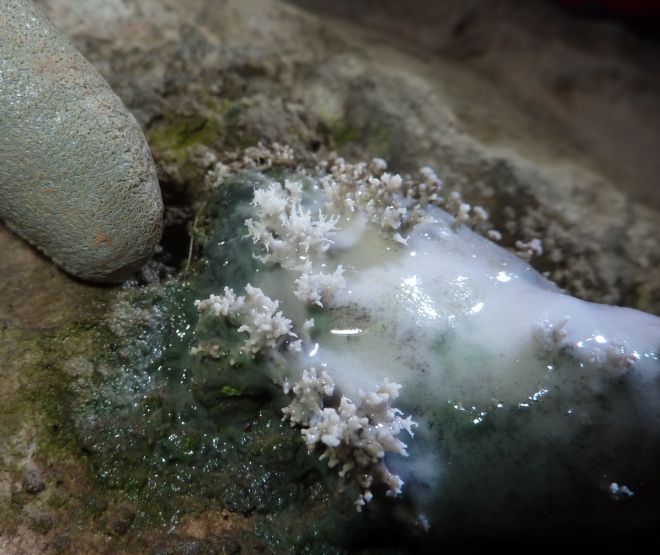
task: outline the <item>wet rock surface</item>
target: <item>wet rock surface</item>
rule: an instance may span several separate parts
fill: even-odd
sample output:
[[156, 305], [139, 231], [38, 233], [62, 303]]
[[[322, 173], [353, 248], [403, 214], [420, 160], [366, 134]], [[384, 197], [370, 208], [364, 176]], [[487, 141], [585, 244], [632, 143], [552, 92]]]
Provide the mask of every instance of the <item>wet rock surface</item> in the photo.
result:
[[[0, 468], [0, 551], [8, 553], [183, 553], [286, 552], [295, 546], [329, 553], [397, 549], [386, 533], [376, 540], [352, 521], [353, 511], [333, 496], [307, 459], [289, 426], [279, 426], [277, 408], [267, 397], [237, 398], [221, 384], [194, 390], [178, 371], [148, 347], [180, 341], [176, 357], [184, 361], [188, 338], [178, 336], [177, 306], [187, 306], [185, 282], [197, 274], [203, 236], [209, 168], [261, 140], [290, 144], [301, 157], [337, 150], [350, 158], [385, 157], [396, 172], [432, 165], [450, 189], [461, 190], [469, 201], [486, 206], [508, 247], [518, 240], [543, 239], [544, 254], [532, 263], [568, 290], [586, 299], [660, 312], [660, 218], [653, 202], [639, 203], [645, 175], [653, 175], [652, 167], [613, 155], [604, 138], [596, 147], [590, 130], [601, 117], [584, 112], [587, 105], [608, 107], [600, 87], [588, 88], [584, 70], [610, 67], [610, 51], [595, 49], [575, 67], [562, 64], [576, 41], [562, 38], [560, 30], [576, 24], [557, 11], [543, 17], [547, 28], [556, 30], [557, 51], [544, 60], [548, 68], [562, 68], [565, 82], [580, 82], [578, 101], [562, 104], [563, 116], [547, 105], [543, 80], [531, 87], [525, 77], [500, 87], [507, 66], [528, 63], [494, 39], [487, 50], [490, 63], [465, 63], [455, 52], [477, 40], [451, 42], [450, 49], [415, 44], [366, 25], [373, 8], [368, 2], [352, 24], [269, 0], [230, 1], [118, 0], [106, 1], [41, 0], [38, 4], [102, 74], [143, 127], [157, 163], [165, 205], [165, 230], [153, 262], [122, 289], [93, 287], [72, 280], [3, 227], [0, 232], [3, 257], [0, 278]], [[656, 97], [651, 83], [640, 98], [632, 85], [616, 101], [646, 132], [626, 135], [630, 146], [655, 132], [645, 99]], [[37, 463], [45, 488], [36, 495], [21, 490], [27, 463]], [[624, 49], [617, 60], [626, 75], [640, 75], [645, 63]], [[586, 24], [592, 45], [607, 44], [613, 30]], [[142, 399], [142, 379], [156, 381], [160, 387]], [[227, 473], [249, 458], [257, 463], [238, 474]], [[535, 34], [523, 21], [516, 26], [518, 38]], [[205, 384], [211, 375], [201, 366], [193, 374]], [[330, 506], [346, 519], [324, 521]], [[630, 164], [638, 166], [635, 189], [630, 189]], [[377, 11], [376, 26], [387, 29], [385, 11]], [[174, 287], [163, 292], [162, 282], [175, 275]], [[220, 465], [207, 474], [212, 452]], [[299, 491], [287, 492], [291, 480], [300, 482]], [[293, 465], [302, 473], [294, 478], [285, 470]], [[406, 540], [398, 537], [399, 552], [405, 552]], [[626, 33], [625, 40], [635, 45], [639, 39]], [[165, 320], [157, 311], [172, 306]]]

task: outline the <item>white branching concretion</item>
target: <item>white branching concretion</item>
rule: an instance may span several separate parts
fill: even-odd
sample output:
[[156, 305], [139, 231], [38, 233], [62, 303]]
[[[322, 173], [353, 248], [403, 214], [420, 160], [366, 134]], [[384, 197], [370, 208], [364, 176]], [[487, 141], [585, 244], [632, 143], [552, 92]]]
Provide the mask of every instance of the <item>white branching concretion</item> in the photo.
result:
[[287, 188], [283, 188], [279, 183], [274, 182], [266, 189], [256, 189], [252, 205], [255, 210], [256, 219], [249, 219], [245, 222], [248, 232], [247, 236], [252, 239], [253, 243], [261, 245], [266, 253], [256, 257], [263, 262], [279, 264], [284, 268], [310, 272], [314, 261], [327, 251], [332, 243], [331, 234], [336, 230], [337, 216], [328, 218], [319, 210], [317, 217], [313, 217], [310, 211], [303, 209], [296, 197], [301, 190], [296, 183], [287, 183]]
[[299, 181], [286, 180], [284, 187], [275, 181], [267, 189], [255, 189], [252, 205], [255, 210], [255, 218], [246, 219], [245, 225], [248, 230], [247, 237], [264, 249], [264, 254], [256, 255], [258, 259], [265, 263], [277, 264], [286, 269], [301, 272], [295, 280], [295, 296], [304, 302], [322, 307], [333, 302], [345, 287], [341, 264], [331, 274], [315, 269], [321, 266], [324, 255], [332, 245], [332, 236], [337, 230], [338, 214], [328, 217], [320, 209], [314, 218], [310, 211], [303, 208], [301, 204], [303, 184]]
[[361, 209], [369, 219], [387, 231], [398, 231], [406, 224], [413, 223], [420, 214], [415, 211], [409, 212], [408, 207], [411, 203], [406, 194], [412, 184], [410, 180], [405, 181], [402, 176], [386, 172], [386, 163], [380, 159], [375, 159], [369, 164], [362, 163], [350, 164], [340, 157], [323, 165], [327, 173], [320, 181], [327, 200], [325, 208], [332, 213], [349, 214]]
[[324, 303], [329, 304], [333, 304], [339, 294], [344, 290], [346, 284], [343, 274], [343, 268], [340, 264], [333, 274], [305, 272], [300, 275], [295, 281], [296, 288], [294, 291], [295, 296], [306, 303], [313, 304], [323, 307]]
[[278, 340], [284, 337], [297, 339], [287, 342], [288, 350], [300, 350], [301, 342], [292, 331], [291, 321], [283, 316], [279, 309], [279, 301], [271, 299], [260, 288], [252, 287], [249, 283], [245, 289], [246, 295], [237, 297], [232, 289], [225, 287], [223, 296], [211, 295], [208, 299], [195, 301], [195, 305], [200, 313], [226, 319], [238, 326], [238, 332], [249, 334], [243, 347], [247, 352], [256, 353], [264, 349], [275, 349], [278, 345]]
[[320, 460], [327, 459], [329, 468], [338, 467], [340, 477], [353, 476], [362, 490], [355, 503], [358, 510], [373, 497], [371, 490], [373, 483], [387, 485], [387, 494], [393, 496], [400, 495], [403, 481], [389, 470], [384, 461], [386, 453], [394, 453], [407, 456], [406, 445], [397, 437], [405, 429], [412, 437], [415, 424], [410, 417], [403, 418], [401, 411], [391, 406], [391, 401], [397, 398], [401, 386], [386, 380], [373, 392], [360, 392], [357, 404], [343, 395], [338, 405], [332, 406], [335, 384], [326, 372], [317, 377], [316, 369], [304, 370], [301, 380], [292, 387], [285, 385], [285, 392], [292, 391], [294, 396], [291, 404], [283, 409], [284, 419], [303, 427], [302, 434], [310, 453], [317, 449], [322, 451]]
[[283, 385], [283, 389], [285, 394], [292, 392], [294, 397], [291, 403], [281, 411], [285, 414], [284, 419], [288, 419], [292, 425], [303, 425], [308, 426], [313, 417], [321, 411], [324, 405], [323, 399], [331, 397], [334, 393], [335, 383], [325, 370], [318, 376], [315, 368], [303, 371], [301, 379], [292, 386], [286, 380]]

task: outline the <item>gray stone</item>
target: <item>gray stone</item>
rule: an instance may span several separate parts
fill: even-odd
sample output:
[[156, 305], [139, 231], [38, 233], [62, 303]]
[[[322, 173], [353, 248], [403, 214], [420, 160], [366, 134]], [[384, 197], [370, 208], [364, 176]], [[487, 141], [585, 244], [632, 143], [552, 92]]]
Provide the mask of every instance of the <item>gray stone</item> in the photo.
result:
[[41, 250], [66, 271], [83, 279], [102, 282], [119, 281], [138, 269], [149, 257], [160, 238], [162, 221], [162, 202], [153, 160], [139, 125], [95, 69], [59, 32], [29, 0], [0, 0], [0, 191], [0, 216], [8, 226]]

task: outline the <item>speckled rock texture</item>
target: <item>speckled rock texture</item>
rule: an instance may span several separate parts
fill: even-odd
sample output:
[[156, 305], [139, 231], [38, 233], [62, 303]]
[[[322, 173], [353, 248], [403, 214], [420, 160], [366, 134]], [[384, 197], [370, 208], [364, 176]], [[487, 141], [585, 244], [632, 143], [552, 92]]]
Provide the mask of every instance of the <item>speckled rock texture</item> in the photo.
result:
[[0, 166], [0, 216], [8, 226], [41, 250], [66, 271], [82, 279], [101, 282], [117, 282], [130, 275], [149, 258], [161, 235], [163, 207], [155, 167], [140, 127], [96, 70], [59, 32], [29, 0], [0, 0]]

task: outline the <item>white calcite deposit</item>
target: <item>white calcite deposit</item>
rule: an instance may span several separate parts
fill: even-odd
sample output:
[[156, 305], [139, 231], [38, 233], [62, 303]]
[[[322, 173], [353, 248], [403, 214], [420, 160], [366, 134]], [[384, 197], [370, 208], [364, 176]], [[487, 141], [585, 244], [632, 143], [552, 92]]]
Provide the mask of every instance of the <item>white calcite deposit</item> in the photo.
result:
[[[629, 467], [617, 460], [631, 430], [657, 445], [660, 420], [660, 318], [631, 309], [592, 304], [564, 294], [523, 260], [482, 236], [499, 237], [488, 225], [486, 211], [466, 203], [455, 193], [445, 198], [442, 183], [429, 168], [423, 170], [420, 182], [387, 173], [381, 160], [351, 166], [340, 159], [319, 168], [320, 178], [303, 177], [256, 188], [252, 203], [253, 215], [236, 235], [262, 264], [242, 298], [228, 289], [223, 296], [197, 302], [201, 312], [209, 317], [234, 317], [231, 321], [246, 336], [245, 350], [260, 351], [278, 363], [266, 370], [292, 399], [283, 416], [300, 427], [307, 446], [360, 486], [359, 508], [373, 497], [377, 485], [390, 495], [398, 495], [408, 482], [420, 513], [433, 513], [438, 499], [467, 495], [482, 472], [493, 492], [521, 489], [523, 496], [568, 487], [576, 479], [608, 496], [613, 482], [628, 482], [628, 477], [609, 474]], [[521, 251], [526, 258], [540, 250], [540, 245], [529, 246]], [[522, 488], [517, 477], [532, 481]]]

